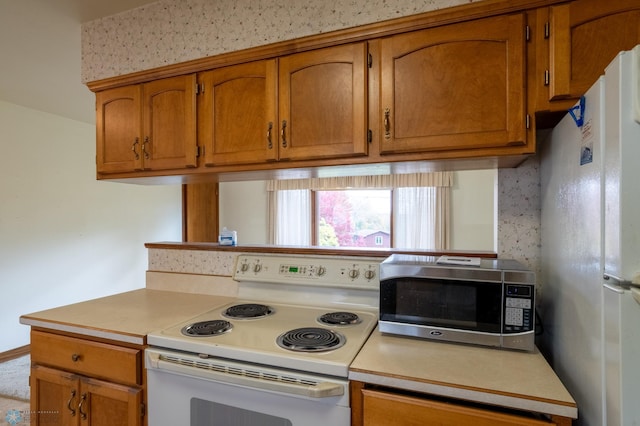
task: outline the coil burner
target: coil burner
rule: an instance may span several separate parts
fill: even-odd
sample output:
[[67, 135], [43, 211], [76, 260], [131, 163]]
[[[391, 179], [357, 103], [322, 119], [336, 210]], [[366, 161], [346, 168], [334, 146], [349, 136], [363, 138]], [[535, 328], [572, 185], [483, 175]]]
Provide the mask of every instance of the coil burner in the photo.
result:
[[232, 324], [225, 320], [213, 320], [209, 321], [203, 321], [194, 323], [186, 326], [181, 329], [181, 333], [186, 336], [198, 337], [217, 336], [231, 330]]
[[357, 314], [349, 312], [331, 312], [324, 314], [317, 319], [321, 323], [329, 325], [350, 325], [357, 324], [361, 322], [361, 320]]
[[282, 348], [298, 352], [321, 352], [336, 349], [344, 345], [346, 340], [341, 334], [327, 329], [315, 327], [305, 327], [288, 331], [280, 335], [277, 339], [277, 344]]
[[228, 308], [223, 312], [223, 316], [228, 318], [239, 319], [250, 319], [261, 318], [273, 314], [275, 311], [270, 307], [266, 305], [260, 304], [250, 303], [244, 304], [234, 305]]

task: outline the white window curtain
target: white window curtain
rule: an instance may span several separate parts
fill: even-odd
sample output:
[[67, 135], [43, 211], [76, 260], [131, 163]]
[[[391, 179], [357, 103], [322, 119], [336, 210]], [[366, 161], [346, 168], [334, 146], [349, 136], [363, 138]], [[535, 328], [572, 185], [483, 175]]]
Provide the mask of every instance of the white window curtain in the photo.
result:
[[385, 188], [394, 190], [393, 211], [393, 229], [394, 247], [410, 249], [414, 248], [444, 250], [449, 248], [449, 232], [450, 188], [453, 184], [453, 172], [433, 172], [409, 174], [298, 179], [286, 180], [272, 180], [267, 182], [267, 189], [269, 196], [270, 243], [280, 245], [311, 245], [311, 190], [335, 190]]
[[269, 192], [269, 217], [270, 243], [278, 245], [292, 245], [307, 246], [311, 245], [311, 190], [297, 189], [295, 190], [282, 190]]
[[398, 188], [393, 191], [393, 247], [409, 249], [419, 248], [424, 249], [445, 250], [449, 248], [449, 199], [450, 187], [408, 187], [406, 188]]

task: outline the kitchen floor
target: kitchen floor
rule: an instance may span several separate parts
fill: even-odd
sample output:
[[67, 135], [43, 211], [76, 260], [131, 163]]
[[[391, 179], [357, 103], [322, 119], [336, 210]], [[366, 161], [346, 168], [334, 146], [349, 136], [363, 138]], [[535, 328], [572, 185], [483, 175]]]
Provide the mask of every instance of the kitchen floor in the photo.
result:
[[30, 392], [29, 385], [30, 361], [29, 355], [0, 363], [0, 396], [0, 425], [26, 425], [30, 424], [30, 405], [28, 400]]
[[8, 424], [9, 425], [29, 425], [29, 418], [30, 407], [28, 401], [0, 397], [0, 425]]

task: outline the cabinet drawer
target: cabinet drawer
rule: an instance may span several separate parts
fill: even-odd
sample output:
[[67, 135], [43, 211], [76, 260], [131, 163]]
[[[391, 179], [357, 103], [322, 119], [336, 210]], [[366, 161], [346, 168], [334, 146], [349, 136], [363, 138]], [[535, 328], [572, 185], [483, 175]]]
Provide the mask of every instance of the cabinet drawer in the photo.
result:
[[110, 344], [101, 343], [36, 331], [31, 331], [31, 359], [32, 363], [54, 366], [68, 371], [125, 384], [142, 385], [142, 351]]
[[380, 426], [392, 424], [398, 426], [520, 426], [551, 426], [555, 423], [519, 415], [458, 404], [414, 397], [385, 392], [369, 390], [363, 390], [363, 424], [369, 426]]

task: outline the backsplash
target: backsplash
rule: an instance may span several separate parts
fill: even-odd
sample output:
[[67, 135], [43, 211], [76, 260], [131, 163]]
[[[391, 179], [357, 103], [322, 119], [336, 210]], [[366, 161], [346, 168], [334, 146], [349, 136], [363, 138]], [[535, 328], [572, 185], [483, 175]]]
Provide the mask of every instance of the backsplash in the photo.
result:
[[171, 249], [148, 249], [149, 270], [154, 271], [177, 273], [207, 275], [230, 276], [232, 275], [235, 259], [238, 253], [226, 251], [173, 250]]
[[499, 257], [510, 258], [520, 261], [539, 276], [540, 270], [539, 260], [540, 256], [540, 193], [539, 160], [536, 156], [529, 159], [516, 168], [498, 170], [497, 232], [498, 236], [497, 253]]

